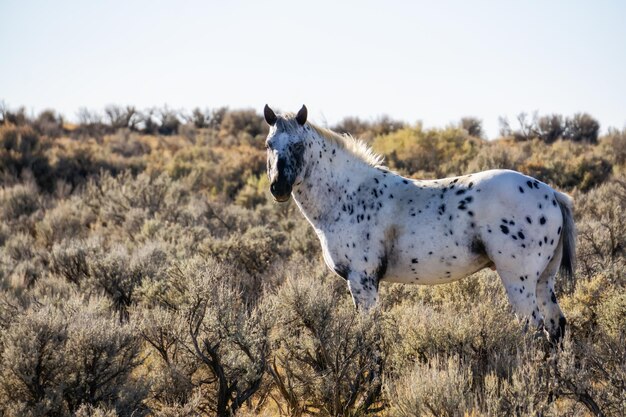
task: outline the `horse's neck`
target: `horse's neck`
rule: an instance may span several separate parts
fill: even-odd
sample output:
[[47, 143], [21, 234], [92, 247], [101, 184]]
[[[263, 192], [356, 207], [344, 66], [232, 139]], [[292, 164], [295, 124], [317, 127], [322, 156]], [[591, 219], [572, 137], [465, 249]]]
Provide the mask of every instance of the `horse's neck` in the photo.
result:
[[375, 172], [375, 168], [371, 167], [354, 155], [336, 144], [315, 135], [305, 154], [303, 170], [305, 174], [301, 182], [294, 187], [293, 196], [304, 215], [315, 228], [320, 229], [328, 222], [333, 221], [328, 216], [342, 201], [347, 203], [346, 198], [352, 195], [366, 177]]

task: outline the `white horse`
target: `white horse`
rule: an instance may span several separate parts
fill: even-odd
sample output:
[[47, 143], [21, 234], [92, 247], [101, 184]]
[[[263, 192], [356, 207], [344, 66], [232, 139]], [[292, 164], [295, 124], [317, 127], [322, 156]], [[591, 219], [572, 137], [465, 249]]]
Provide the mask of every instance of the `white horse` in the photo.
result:
[[439, 180], [417, 180], [402, 177], [383, 167], [381, 158], [362, 142], [346, 135], [340, 135], [307, 122], [307, 110], [305, 106], [296, 114], [277, 115], [266, 105], [263, 113], [270, 129], [267, 139], [267, 166], [271, 192], [277, 201], [284, 202], [292, 196], [303, 214], [313, 227], [321, 243], [324, 259], [329, 268], [346, 280], [356, 307], [368, 310], [377, 303], [379, 281], [425, 284], [439, 284], [458, 280], [488, 266], [497, 270], [516, 313], [538, 328], [545, 328], [554, 342], [564, 335], [566, 321], [557, 302], [554, 290], [555, 276], [559, 267], [570, 277], [574, 270], [575, 236], [571, 199], [538, 180], [510, 170], [492, 170]]

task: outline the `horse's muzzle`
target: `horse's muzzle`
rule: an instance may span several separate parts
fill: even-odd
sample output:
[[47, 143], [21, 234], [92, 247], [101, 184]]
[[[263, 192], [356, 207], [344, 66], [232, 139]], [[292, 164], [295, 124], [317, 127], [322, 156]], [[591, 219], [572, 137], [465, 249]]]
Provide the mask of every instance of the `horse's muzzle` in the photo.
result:
[[285, 181], [275, 181], [270, 186], [270, 191], [276, 201], [281, 202], [285, 202], [289, 200], [291, 195], [292, 187]]

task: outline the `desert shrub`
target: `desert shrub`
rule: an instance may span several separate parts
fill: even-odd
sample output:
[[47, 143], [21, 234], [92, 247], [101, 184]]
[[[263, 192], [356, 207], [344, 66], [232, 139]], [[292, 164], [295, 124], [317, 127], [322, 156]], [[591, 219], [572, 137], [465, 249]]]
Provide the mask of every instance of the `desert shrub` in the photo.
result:
[[577, 223], [578, 233], [578, 246], [577, 250], [578, 272], [589, 279], [598, 273], [611, 273], [618, 277], [625, 266], [625, 257], [626, 227], [623, 220], [623, 214], [626, 207], [626, 183], [623, 177], [610, 181], [589, 192], [578, 196], [575, 207], [579, 219]]
[[208, 190], [211, 194], [227, 198], [231, 200], [235, 198], [238, 192], [245, 184], [247, 178], [253, 175], [260, 176], [265, 174], [266, 155], [264, 151], [247, 145], [241, 145], [228, 148], [220, 147], [197, 146], [179, 151], [167, 167], [167, 171], [175, 179], [193, 175], [194, 181], [193, 190]]
[[268, 128], [262, 116], [258, 114], [252, 109], [247, 110], [230, 110], [225, 113], [219, 125], [219, 131], [218, 136], [226, 144], [232, 145], [239, 144], [244, 144], [262, 150], [264, 145], [263, 137], [267, 134]]
[[89, 227], [96, 220], [94, 214], [83, 205], [81, 200], [77, 198], [72, 198], [60, 201], [57, 206], [45, 212], [43, 219], [37, 223], [35, 228], [37, 237], [45, 246], [50, 247], [55, 243], [67, 238], [86, 238], [89, 232]]
[[[144, 323], [143, 333], [146, 340], [169, 367], [177, 366], [172, 351], [179, 351], [193, 360], [198, 369], [191, 377], [187, 374], [183, 379], [201, 389], [204, 394], [200, 408], [207, 409], [219, 416], [227, 416], [233, 414], [252, 398], [262, 384], [268, 352], [267, 335], [267, 325], [261, 320], [260, 312], [242, 290], [242, 277], [235, 270], [228, 268], [212, 259], [202, 260], [196, 257], [171, 270], [169, 291], [166, 297], [176, 301], [176, 320], [160, 323], [153, 320], [164, 316], [160, 314], [149, 316]], [[183, 400], [190, 398], [188, 394], [173, 393], [169, 390], [174, 399]], [[163, 331], [163, 325], [169, 323], [172, 327]]]
[[45, 252], [35, 244], [35, 241], [31, 235], [21, 232], [13, 234], [6, 242], [0, 253], [0, 277], [2, 278], [1, 287], [6, 288], [8, 287], [19, 293], [30, 287], [41, 277], [46, 274], [47, 264]]
[[596, 155], [588, 145], [559, 140], [551, 145], [546, 145], [538, 140], [519, 142], [513, 142], [509, 140], [496, 140], [485, 144], [479, 149], [476, 155], [468, 164], [468, 171], [477, 171], [489, 169], [513, 169], [537, 178], [557, 188], [566, 189], [577, 188], [586, 191], [606, 181], [611, 174], [612, 168], [611, 162], [603, 156]]
[[471, 367], [475, 377], [482, 377], [490, 372], [505, 373], [509, 370], [514, 359], [517, 347], [523, 340], [522, 325], [515, 319], [501, 284], [493, 273], [482, 272], [477, 276], [444, 286], [420, 288], [416, 300], [395, 305], [390, 311], [393, 322], [398, 329], [402, 329], [401, 334], [390, 354], [390, 360], [393, 365], [389, 370], [395, 372], [405, 368], [407, 363], [418, 362], [427, 362], [431, 357], [446, 358], [454, 356], [459, 358]]
[[0, 180], [5, 181], [2, 177], [13, 177], [20, 178], [27, 172], [31, 172], [40, 187], [50, 191], [52, 186], [51, 169], [48, 159], [45, 154], [45, 150], [48, 145], [48, 143], [40, 139], [39, 135], [31, 128], [26, 126], [19, 127], [9, 125], [0, 127]]
[[564, 137], [575, 142], [586, 142], [595, 144], [597, 142], [600, 125], [593, 117], [586, 113], [579, 113], [567, 119], [565, 128]]
[[36, 416], [67, 415], [74, 413], [83, 405], [100, 406], [115, 410], [122, 415], [145, 415], [145, 409], [142, 405], [144, 390], [140, 382], [131, 378], [131, 373], [139, 363], [140, 340], [130, 326], [120, 326], [103, 312], [75, 302], [71, 302], [63, 309], [42, 306], [27, 310], [1, 335], [3, 350], [0, 362], [0, 405], [10, 415], [32, 415]]
[[129, 307], [138, 302], [137, 293], [141, 287], [144, 280], [158, 282], [164, 279], [168, 264], [168, 256], [157, 243], [147, 243], [131, 252], [125, 247], [118, 244], [102, 253], [102, 251], [94, 252], [87, 252], [87, 258], [89, 286], [96, 291], [104, 294], [111, 300], [113, 309], [118, 313], [120, 322], [126, 322], [129, 318]]
[[139, 119], [139, 112], [132, 106], [123, 107], [114, 105], [110, 105], [105, 108], [105, 116], [109, 125], [114, 129], [118, 129], [127, 128], [131, 130], [136, 130]]
[[482, 122], [480, 119], [473, 117], [465, 117], [460, 120], [459, 127], [467, 132], [468, 135], [479, 138], [482, 138], [484, 133], [483, 132]]
[[37, 117], [32, 124], [34, 128], [39, 134], [44, 135], [50, 137], [59, 137], [63, 132], [63, 118], [59, 115], [53, 110], [43, 110]]
[[52, 166], [55, 180], [70, 185], [73, 190], [87, 183], [89, 179], [100, 176], [104, 172], [109, 173], [115, 176], [126, 170], [136, 174], [144, 170], [144, 162], [135, 157], [125, 157], [129, 155], [120, 156], [115, 154], [115, 146], [113, 143], [110, 149], [100, 147], [103, 145], [96, 145], [85, 142], [77, 142], [73, 141], [66, 144], [57, 146], [48, 153]]
[[466, 168], [468, 163], [476, 154], [482, 143], [479, 139], [469, 137], [464, 130], [456, 128], [425, 130], [419, 125], [413, 128], [404, 128], [388, 135], [377, 137], [373, 143], [374, 150], [385, 155], [389, 167], [410, 175], [434, 176], [439, 177], [449, 175], [460, 175]]
[[210, 240], [202, 250], [228, 264], [234, 265], [252, 275], [258, 275], [263, 273], [276, 258], [286, 258], [290, 255], [290, 250], [284, 243], [286, 239], [284, 234], [278, 231], [262, 226], [256, 226], [248, 229], [244, 232], [240, 234], [232, 234], [227, 240]]
[[539, 139], [546, 143], [554, 143], [557, 139], [562, 138], [565, 132], [565, 124], [561, 115], [555, 114], [538, 117], [536, 124], [536, 132]]
[[336, 291], [318, 275], [299, 268], [294, 271], [292, 277], [283, 284], [272, 301], [272, 320], [274, 324], [272, 331], [273, 356], [269, 365], [270, 374], [280, 397], [279, 406], [290, 415], [314, 414], [336, 416], [360, 415], [380, 410], [381, 379], [384, 368], [384, 359], [382, 327], [378, 321], [379, 317], [372, 317], [357, 314], [350, 300], [345, 295], [345, 291]]
[[467, 415], [473, 404], [472, 391], [473, 393], [471, 368], [462, 363], [458, 357], [451, 357], [446, 360], [436, 360], [432, 363], [416, 365], [398, 379], [391, 381], [388, 387], [388, 395], [390, 399], [389, 414], [396, 416], [458, 416]]
[[86, 197], [88, 205], [93, 208], [100, 220], [118, 226], [125, 224], [129, 217], [139, 212], [146, 220], [157, 216], [174, 221], [180, 213], [180, 209], [185, 205], [189, 196], [189, 192], [183, 188], [181, 183], [174, 183], [167, 174], [151, 174], [143, 173], [134, 178], [130, 172], [127, 171], [116, 177], [106, 174], [89, 184]]
[[0, 217], [4, 222], [22, 221], [41, 208], [42, 202], [35, 184], [28, 182], [23, 184], [18, 184], [12, 187], [4, 188], [0, 189]]
[[267, 203], [269, 200], [269, 181], [266, 175], [259, 176], [250, 176], [246, 181], [246, 183], [238, 193], [235, 199], [235, 203], [249, 209], [254, 209], [257, 205]]
[[610, 129], [608, 134], [600, 139], [600, 145], [601, 153], [607, 157], [615, 165], [623, 166], [626, 162], [626, 128], [621, 131], [614, 129]]
[[341, 120], [339, 123], [332, 127], [333, 130], [339, 133], [352, 135], [354, 137], [370, 142], [377, 136], [390, 134], [405, 127], [405, 123], [403, 122], [391, 119], [389, 116], [384, 115], [371, 122], [362, 120], [357, 117], [347, 117]]

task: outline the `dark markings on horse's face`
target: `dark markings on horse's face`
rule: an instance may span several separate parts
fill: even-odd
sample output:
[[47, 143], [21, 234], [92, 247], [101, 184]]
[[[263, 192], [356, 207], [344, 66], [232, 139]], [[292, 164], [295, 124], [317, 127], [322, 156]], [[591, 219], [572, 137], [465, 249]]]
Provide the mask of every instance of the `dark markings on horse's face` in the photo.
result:
[[534, 182], [533, 180], [533, 184], [536, 189], [539, 189], [539, 183], [536, 179]]
[[561, 231], [561, 227], [560, 225], [557, 231], [557, 235], [558, 233], [560, 236]]
[[539, 220], [540, 224], [543, 225], [546, 223], [546, 220], [544, 216], [542, 216]]
[[522, 231], [519, 231], [518, 233], [518, 237], [523, 240], [524, 238], [525, 240], [525, 236]]
[[528, 216], [526, 216], [526, 221], [530, 224], [532, 224], [532, 221], [530, 217]]
[[467, 191], [462, 189], [460, 191], [459, 189], [456, 193], [456, 195], [462, 195]]
[[509, 233], [509, 229], [508, 227], [504, 225], [500, 225], [500, 226], [502, 233], [507, 234]]
[[526, 183], [529, 188], [532, 189], [533, 187], [532, 183], [529, 179]]
[[520, 185], [519, 188], [520, 193], [524, 193], [524, 190]]
[[557, 206], [557, 204], [556, 200], [553, 199], [552, 202], [553, 206]]
[[[267, 171], [270, 182], [270, 191], [278, 201], [284, 201], [288, 200], [294, 183], [296, 179], [302, 172], [304, 164], [304, 153], [305, 147], [304, 140], [293, 133], [293, 127], [288, 125], [288, 121], [280, 118], [276, 124], [277, 130], [275, 134], [268, 138], [267, 143], [268, 150], [267, 155]], [[288, 143], [275, 143], [278, 139], [278, 142], [284, 141], [285, 136], [279, 136], [283, 131], [287, 131], [291, 133]], [[311, 171], [305, 171], [303, 176], [305, 176]], [[278, 138], [273, 140], [274, 136]]]
[[345, 280], [347, 280], [350, 272], [350, 268], [346, 265], [342, 264], [336, 264], [334, 268], [335, 273]]
[[438, 208], [438, 214], [441, 215], [444, 213], [445, 213], [446, 207], [446, 205], [445, 204], [441, 204]]

